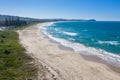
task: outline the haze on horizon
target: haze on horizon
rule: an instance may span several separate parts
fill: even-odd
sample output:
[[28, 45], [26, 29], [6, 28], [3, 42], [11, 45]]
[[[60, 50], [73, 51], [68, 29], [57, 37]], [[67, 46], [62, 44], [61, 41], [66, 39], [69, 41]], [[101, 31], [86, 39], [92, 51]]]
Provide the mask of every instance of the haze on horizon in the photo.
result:
[[13, 15], [26, 17], [41, 18], [39, 19], [48, 18], [58, 18], [75, 19], [92, 19], [103, 20], [116, 21], [120, 21], [120, 0], [0, 0], [0, 14], [9, 15]]

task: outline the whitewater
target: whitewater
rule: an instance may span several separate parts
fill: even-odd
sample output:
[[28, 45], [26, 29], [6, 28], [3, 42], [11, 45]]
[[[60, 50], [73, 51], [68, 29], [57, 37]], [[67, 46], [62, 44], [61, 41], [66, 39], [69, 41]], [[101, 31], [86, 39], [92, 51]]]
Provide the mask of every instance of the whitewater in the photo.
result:
[[[120, 57], [118, 53], [114, 53], [106, 50], [105, 49], [98, 46], [97, 47], [95, 46], [96, 47], [89, 45], [87, 45], [82, 42], [80, 42], [76, 41], [82, 39], [83, 34], [82, 32], [78, 32], [72, 29], [73, 25], [74, 24], [75, 24], [74, 26], [80, 22], [57, 22], [59, 23], [55, 22], [51, 22], [51, 23], [46, 25], [42, 27], [40, 27], [42, 30], [43, 34], [50, 38], [51, 39], [57, 42], [66, 47], [68, 47], [72, 49], [77, 53], [79, 53], [85, 55], [91, 55], [99, 57], [104, 61], [106, 61], [108, 63], [113, 64], [120, 67]], [[106, 45], [111, 46], [109, 47], [115, 46], [119, 46], [119, 41], [109, 41], [110, 39], [107, 41], [107, 39], [105, 40], [97, 40], [96, 42], [94, 37], [90, 38], [89, 39], [94, 42], [93, 43], [93, 44]], [[86, 32], [90, 30], [86, 28], [87, 29], [83, 29], [84, 32]], [[72, 25], [70, 28], [68, 24], [72, 24]], [[65, 28], [64, 28], [64, 25], [69, 27]], [[86, 42], [88, 43], [92, 43], [93, 42]], [[86, 35], [88, 37], [85, 33], [84, 37]], [[96, 33], [98, 34], [97, 31]], [[118, 35], [117, 37], [119, 37]], [[85, 40], [84, 38], [83, 40]]]

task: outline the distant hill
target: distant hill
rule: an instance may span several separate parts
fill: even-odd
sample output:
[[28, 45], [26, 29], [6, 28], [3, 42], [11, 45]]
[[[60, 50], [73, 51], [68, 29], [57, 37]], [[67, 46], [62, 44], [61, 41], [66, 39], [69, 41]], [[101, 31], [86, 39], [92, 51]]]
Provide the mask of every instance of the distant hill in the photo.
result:
[[89, 19], [91, 20], [87, 20], [90, 21], [97, 21], [94, 19]]

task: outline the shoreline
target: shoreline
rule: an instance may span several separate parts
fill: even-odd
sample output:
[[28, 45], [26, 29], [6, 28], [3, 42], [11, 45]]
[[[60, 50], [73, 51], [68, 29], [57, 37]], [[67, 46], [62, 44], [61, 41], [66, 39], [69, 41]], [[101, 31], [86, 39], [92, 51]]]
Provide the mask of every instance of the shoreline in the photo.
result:
[[[120, 74], [120, 67], [106, 61], [99, 57], [95, 55], [86, 55], [78, 53], [80, 56], [81, 56], [86, 60], [95, 62], [107, 65], [109, 67], [116, 72]], [[58, 48], [63, 49], [61, 50], [66, 50], [74, 52], [76, 55], [77, 53], [74, 51], [75, 50], [69, 47], [67, 47], [63, 45], [58, 42], [53, 40], [46, 35], [42, 32], [40, 33], [43, 34], [45, 39], [46, 39], [50, 40], [48, 41], [54, 44], [58, 44]], [[52, 24], [54, 23], [49, 22]], [[49, 24], [48, 23], [48, 25], [49, 25]]]
[[[120, 66], [114, 65], [116, 63], [111, 63], [105, 60], [104, 60], [98, 56], [96, 55], [86, 55], [79, 53], [78, 54], [79, 54], [85, 59], [89, 61], [97, 62], [103, 64], [107, 65], [109, 67], [116, 72], [120, 73]], [[69, 47], [67, 47], [56, 41], [50, 38], [45, 34], [42, 32], [41, 33], [44, 37], [44, 38], [49, 40], [49, 42], [54, 44], [58, 44], [58, 47], [63, 50], [66, 50], [71, 51], [77, 54], [77, 51], [76, 53], [73, 48]], [[51, 21], [50, 24], [53, 24]], [[48, 25], [49, 25], [49, 24], [48, 23]], [[40, 27], [40, 29], [41, 29], [41, 28]]]
[[[89, 56], [94, 55], [92, 56], [96, 56], [102, 59], [102, 62], [113, 65], [115, 65], [115, 66], [120, 68], [120, 55], [115, 54], [110, 52], [108, 52], [104, 50], [99, 48], [99, 49], [94, 47], [90, 47], [89, 45], [89, 47], [84, 45], [84, 44], [79, 43], [75, 43], [61, 38], [58, 38], [54, 37], [46, 31], [45, 32], [46, 28], [42, 27], [41, 29], [43, 30], [42, 34], [46, 36], [44, 37], [47, 37], [50, 41], [54, 43], [54, 42], [58, 44], [60, 44], [60, 48], [64, 49], [65, 47], [66, 49], [74, 51], [76, 53], [80, 53], [82, 55]], [[52, 21], [51, 23], [46, 26], [48, 26], [52, 24], [54, 25], [54, 24]], [[63, 46], [64, 48], [62, 48]]]
[[[94, 62], [84, 59], [84, 57], [79, 54], [76, 53], [70, 50], [62, 49], [60, 47], [59, 48], [60, 44], [55, 44], [55, 43], [50, 41], [46, 39], [45, 39], [44, 35], [40, 32], [38, 32], [42, 30], [37, 28], [47, 23], [41, 23], [39, 24], [25, 29], [21, 31], [19, 31], [21, 44], [23, 44], [23, 45], [27, 50], [35, 59], [40, 60], [40, 62], [44, 63], [44, 65], [50, 70], [49, 72], [55, 75], [53, 76], [58, 80], [63, 80], [61, 79], [70, 80], [82, 80], [90, 79], [95, 80], [99, 77], [101, 79], [97, 79], [100, 80], [102, 79], [107, 80], [111, 79], [114, 80], [119, 80], [120, 78], [120, 74], [115, 72], [108, 67], [107, 65], [96, 62]], [[51, 77], [50, 75], [49, 77]], [[35, 43], [32, 43], [33, 42]], [[110, 76], [111, 75], [113, 76]]]

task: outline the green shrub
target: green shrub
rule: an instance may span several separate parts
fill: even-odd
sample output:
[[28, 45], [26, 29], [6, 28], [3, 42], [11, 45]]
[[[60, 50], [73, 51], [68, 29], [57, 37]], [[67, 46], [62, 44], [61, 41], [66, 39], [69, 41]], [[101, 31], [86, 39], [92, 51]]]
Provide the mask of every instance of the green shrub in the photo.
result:
[[29, 63], [34, 60], [31, 57], [24, 53], [25, 51], [25, 50], [19, 43], [18, 34], [16, 32], [12, 31], [0, 31], [0, 80], [25, 80], [25, 78], [27, 78], [35, 76], [37, 70], [36, 69], [33, 65], [34, 64], [27, 64]]

